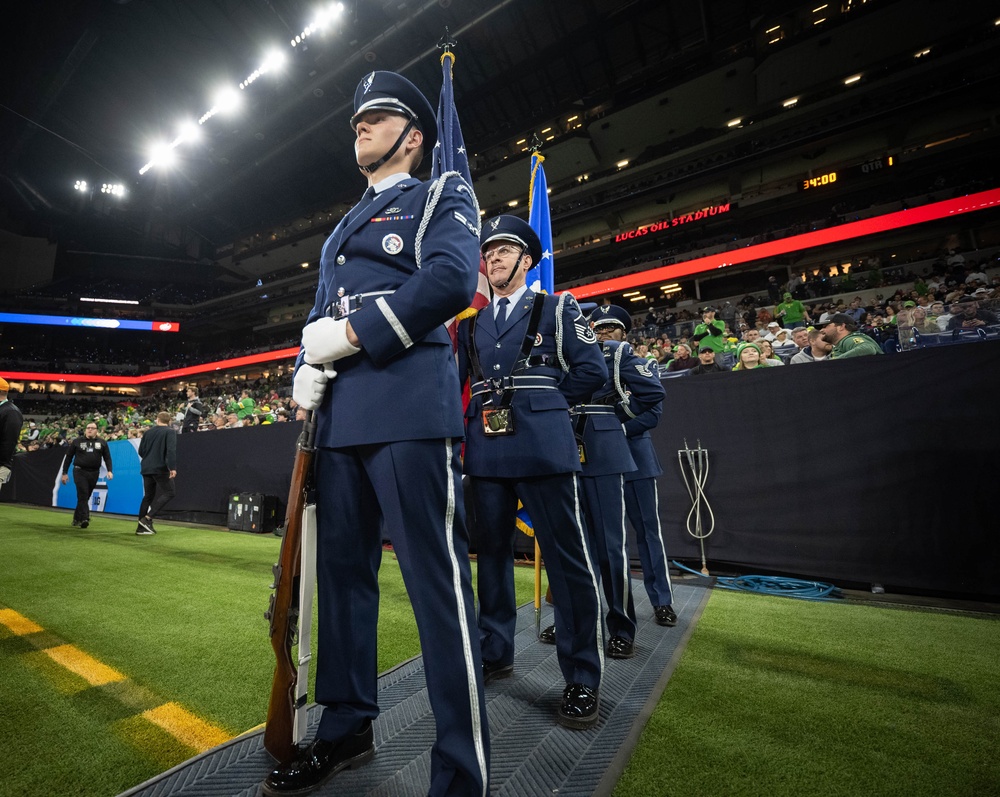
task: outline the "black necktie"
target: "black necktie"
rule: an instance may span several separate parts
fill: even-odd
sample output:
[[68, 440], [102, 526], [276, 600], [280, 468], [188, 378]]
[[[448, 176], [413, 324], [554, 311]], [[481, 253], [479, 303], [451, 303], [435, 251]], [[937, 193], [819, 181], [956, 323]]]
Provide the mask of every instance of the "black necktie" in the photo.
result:
[[502, 333], [506, 323], [508, 311], [509, 300], [506, 296], [498, 300], [498, 308], [496, 318], [496, 327], [498, 335]]

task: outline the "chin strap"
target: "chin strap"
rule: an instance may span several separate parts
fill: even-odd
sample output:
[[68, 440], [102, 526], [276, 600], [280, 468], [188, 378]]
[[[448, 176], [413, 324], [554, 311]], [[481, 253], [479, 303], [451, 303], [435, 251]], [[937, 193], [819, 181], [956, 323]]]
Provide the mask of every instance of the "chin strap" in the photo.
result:
[[521, 250], [515, 263], [515, 265], [512, 270], [506, 281], [496, 287], [502, 289], [506, 289], [509, 285], [516, 274], [520, 266], [527, 249], [527, 245], [521, 247]]
[[364, 174], [371, 174], [391, 158], [397, 151], [410, 131], [414, 128], [414, 120], [410, 119], [408, 123], [394, 144], [385, 155], [371, 164], [358, 166]]

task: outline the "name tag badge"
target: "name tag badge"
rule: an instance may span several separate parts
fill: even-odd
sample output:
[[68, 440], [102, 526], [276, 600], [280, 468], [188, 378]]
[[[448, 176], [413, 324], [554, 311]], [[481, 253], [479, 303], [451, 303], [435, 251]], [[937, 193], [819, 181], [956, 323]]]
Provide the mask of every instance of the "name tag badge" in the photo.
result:
[[510, 435], [514, 433], [514, 416], [512, 408], [508, 407], [501, 407], [497, 408], [489, 407], [485, 407], [482, 411], [482, 419], [484, 434], [487, 436], [495, 436]]

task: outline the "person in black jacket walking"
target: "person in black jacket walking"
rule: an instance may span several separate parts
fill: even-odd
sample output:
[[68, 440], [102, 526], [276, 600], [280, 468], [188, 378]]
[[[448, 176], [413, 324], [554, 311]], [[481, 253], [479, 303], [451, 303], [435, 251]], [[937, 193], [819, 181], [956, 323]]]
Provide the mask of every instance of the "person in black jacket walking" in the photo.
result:
[[162, 509], [175, 496], [174, 479], [176, 475], [176, 444], [177, 432], [169, 426], [172, 415], [166, 411], [157, 414], [155, 426], [145, 432], [140, 443], [138, 451], [141, 461], [140, 472], [143, 478], [144, 494], [140, 507], [137, 527], [135, 533], [139, 535], [151, 535], [156, 533], [152, 521]]
[[72, 527], [88, 528], [90, 520], [90, 499], [98, 480], [102, 460], [107, 469], [107, 480], [113, 479], [110, 448], [106, 440], [98, 436], [98, 428], [96, 422], [90, 420], [85, 427], [84, 435], [79, 437], [71, 443], [63, 464], [62, 484], [68, 483], [71, 464], [73, 464], [73, 478], [77, 493], [77, 502], [72, 523]]
[[8, 399], [9, 383], [0, 376], [0, 487], [12, 477], [13, 459], [23, 423], [23, 417], [21, 411], [13, 402]]

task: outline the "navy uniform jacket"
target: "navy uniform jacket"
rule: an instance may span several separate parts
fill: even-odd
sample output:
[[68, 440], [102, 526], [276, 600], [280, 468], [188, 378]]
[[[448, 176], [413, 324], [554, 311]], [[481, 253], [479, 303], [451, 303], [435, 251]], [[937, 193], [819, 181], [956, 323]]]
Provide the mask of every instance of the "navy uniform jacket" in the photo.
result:
[[[476, 344], [484, 376], [489, 380], [510, 375], [525, 336], [533, 302], [542, 300], [545, 304], [530, 357], [544, 359], [544, 364], [526, 368], [524, 375], [553, 377], [553, 389], [514, 390], [512, 403], [515, 434], [487, 438], [483, 431], [481, 412], [488, 395], [472, 395], [466, 412], [467, 424], [464, 472], [472, 477], [517, 478], [580, 471], [579, 455], [568, 411], [569, 406], [589, 398], [607, 379], [607, 370], [601, 350], [586, 319], [572, 295], [563, 294], [565, 298], [535, 293], [528, 289], [518, 304], [510, 309], [504, 331], [498, 338], [491, 305], [479, 313], [475, 333]], [[463, 379], [469, 373], [470, 383], [476, 381], [468, 354], [470, 322], [466, 318], [459, 327], [459, 371]], [[561, 326], [561, 335], [557, 341], [557, 326]]]
[[463, 437], [461, 394], [452, 346], [445, 323], [470, 306], [478, 282], [479, 240], [475, 225], [479, 218], [469, 186], [454, 174], [446, 180], [420, 244], [420, 265], [416, 260], [417, 233], [427, 204], [434, 201], [436, 185], [408, 178], [381, 192], [361, 213], [358, 208], [344, 217], [324, 244], [321, 255], [319, 285], [307, 323], [329, 314], [328, 308], [342, 296], [392, 290], [391, 295], [363, 298], [361, 307], [348, 318], [362, 345], [362, 352], [336, 361], [337, 377], [329, 383], [317, 414], [317, 445], [332, 448], [395, 441]]
[[[590, 413], [586, 406], [579, 408], [586, 413], [586, 421], [583, 427], [583, 439], [586, 455], [582, 476], [588, 477], [635, 472], [637, 467], [622, 425], [634, 421], [649, 410], [661, 404], [664, 393], [660, 380], [650, 372], [647, 360], [637, 357], [627, 342], [605, 341], [602, 347], [609, 374], [608, 381], [589, 399]], [[613, 409], [613, 413], [593, 414], [594, 407]], [[577, 425], [579, 416], [573, 415], [573, 422]]]
[[660, 383], [660, 398], [653, 406], [625, 421], [624, 426], [627, 442], [638, 470], [625, 474], [625, 482], [657, 477], [663, 474], [662, 468], [657, 456], [650, 432], [659, 422], [661, 418], [664, 392]]

